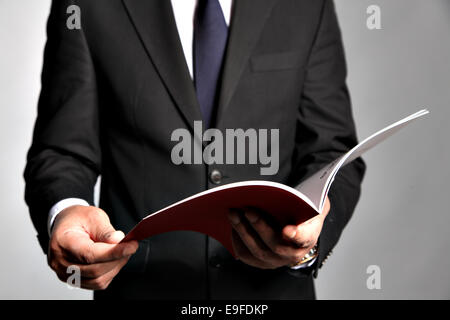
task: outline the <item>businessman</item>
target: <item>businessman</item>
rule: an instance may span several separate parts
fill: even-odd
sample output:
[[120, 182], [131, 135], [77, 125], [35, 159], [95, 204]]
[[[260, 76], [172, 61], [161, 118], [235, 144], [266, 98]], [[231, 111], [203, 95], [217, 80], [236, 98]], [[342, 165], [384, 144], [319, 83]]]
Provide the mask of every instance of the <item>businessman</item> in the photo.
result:
[[[342, 169], [334, 181], [322, 213], [299, 225], [278, 225], [257, 208], [237, 208], [229, 213], [236, 259], [217, 241], [205, 235], [189, 231], [180, 231], [161, 234], [139, 242], [119, 243], [126, 233], [146, 215], [198, 192], [233, 182], [248, 180], [271, 180], [295, 187], [316, 171], [355, 145], [357, 141], [346, 82], [346, 68], [341, 36], [332, 0], [95, 0], [55, 0], [52, 4], [48, 25], [41, 91], [33, 140], [24, 174], [26, 182], [25, 196], [40, 243], [51, 267], [63, 282], [68, 278], [67, 268], [73, 264], [81, 268], [81, 287], [94, 290], [94, 299], [122, 298], [158, 299], [315, 299], [313, 279], [335, 246], [357, 203], [365, 167], [360, 158]], [[170, 159], [174, 143], [170, 136], [176, 129], [186, 129], [193, 134], [195, 121], [202, 121], [205, 128], [214, 128], [224, 132], [228, 129], [279, 129], [278, 172], [271, 175], [261, 175], [259, 166], [248, 163], [205, 162], [201, 164], [176, 164]], [[102, 177], [99, 208], [93, 205], [94, 184]], [[80, 27], [67, 21], [80, 18]], [[278, 150], [269, 143], [267, 150]]]

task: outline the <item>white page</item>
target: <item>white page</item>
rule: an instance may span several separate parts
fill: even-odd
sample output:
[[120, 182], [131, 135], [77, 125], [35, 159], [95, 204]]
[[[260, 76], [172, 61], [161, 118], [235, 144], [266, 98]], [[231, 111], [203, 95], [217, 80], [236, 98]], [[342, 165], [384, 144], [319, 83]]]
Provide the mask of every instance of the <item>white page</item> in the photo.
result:
[[430, 112], [427, 110], [422, 110], [386, 127], [365, 139], [345, 154], [324, 167], [299, 185], [297, 189], [309, 198], [319, 212], [321, 212], [329, 189], [334, 178], [340, 168], [362, 155], [363, 153], [372, 148], [392, 135], [408, 124], [422, 116]]

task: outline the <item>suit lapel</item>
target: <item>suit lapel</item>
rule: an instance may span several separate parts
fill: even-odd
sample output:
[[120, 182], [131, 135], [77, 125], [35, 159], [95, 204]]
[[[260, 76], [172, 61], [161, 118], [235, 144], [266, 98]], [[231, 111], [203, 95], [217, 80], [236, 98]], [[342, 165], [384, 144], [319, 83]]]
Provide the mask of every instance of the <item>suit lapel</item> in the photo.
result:
[[[192, 130], [194, 120], [202, 120], [202, 116], [196, 95], [195, 88], [188, 69], [179, 37], [170, 1], [166, 0], [122, 0], [146, 50], [158, 71], [170, 94]], [[234, 0], [229, 37], [220, 90], [216, 122], [218, 127], [225, 111], [228, 106], [253, 48], [276, 0], [247, 0]]]
[[219, 127], [224, 114], [236, 89], [240, 77], [247, 63], [252, 49], [256, 43], [267, 19], [276, 0], [234, 0], [232, 18], [230, 28], [229, 39], [222, 78], [217, 114], [217, 127]]
[[159, 74], [180, 111], [191, 129], [193, 129], [193, 121], [202, 119], [200, 108], [197, 99], [194, 85], [189, 73], [180, 41], [170, 0], [123, 0], [129, 15], [145, 47]]

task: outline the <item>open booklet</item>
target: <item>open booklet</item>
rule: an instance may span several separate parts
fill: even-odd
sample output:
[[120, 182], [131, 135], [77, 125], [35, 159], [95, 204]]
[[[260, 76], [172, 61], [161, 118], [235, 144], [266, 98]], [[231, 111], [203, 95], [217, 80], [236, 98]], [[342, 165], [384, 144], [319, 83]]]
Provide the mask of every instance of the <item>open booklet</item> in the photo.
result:
[[340, 168], [359, 157], [365, 152], [391, 136], [406, 125], [428, 113], [428, 110], [422, 110], [384, 128], [365, 139], [345, 154], [330, 163], [301, 183], [296, 189], [279, 183], [267, 181], [245, 181], [227, 184], [196, 194], [149, 215], [139, 222], [126, 236], [122, 241], [142, 240], [151, 236], [172, 231], [194, 231], [209, 235], [219, 241], [234, 256], [234, 252], [231, 239], [232, 229], [227, 217], [229, 210], [234, 208], [255, 207], [271, 215], [281, 227], [287, 224], [299, 224], [321, 213], [330, 187]]

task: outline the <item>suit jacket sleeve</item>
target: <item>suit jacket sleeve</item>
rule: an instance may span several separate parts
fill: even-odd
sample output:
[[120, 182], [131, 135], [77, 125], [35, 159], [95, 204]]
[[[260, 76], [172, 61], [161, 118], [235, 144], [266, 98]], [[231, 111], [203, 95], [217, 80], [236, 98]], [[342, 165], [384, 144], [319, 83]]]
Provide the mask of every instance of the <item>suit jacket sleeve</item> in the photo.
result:
[[66, 12], [72, 1], [53, 1], [47, 27], [48, 38], [45, 50], [41, 93], [38, 105], [38, 114], [35, 126], [32, 145], [28, 153], [24, 176], [26, 183], [25, 196], [33, 223], [38, 233], [38, 239], [45, 253], [49, 242], [46, 226], [50, 208], [59, 201], [66, 198], [82, 198], [92, 205], [93, 201], [93, 188], [100, 172], [101, 156], [100, 148], [96, 81], [93, 65], [82, 30], [70, 30], [66, 25], [66, 20], [71, 15]]
[[[306, 77], [297, 119], [297, 126], [296, 145], [294, 161], [294, 173], [290, 184], [294, 186], [353, 147], [357, 142], [349, 95], [346, 85], [346, 66], [342, 41], [334, 6], [332, 0], [325, 0], [321, 20], [309, 58], [306, 73]], [[319, 240], [319, 252], [314, 275], [317, 276], [317, 269], [321, 266], [337, 242], [343, 229], [349, 220], [358, 200], [360, 192], [360, 184], [364, 175], [365, 167], [363, 161], [359, 158], [341, 169], [335, 179], [329, 192], [331, 209], [325, 221]]]

